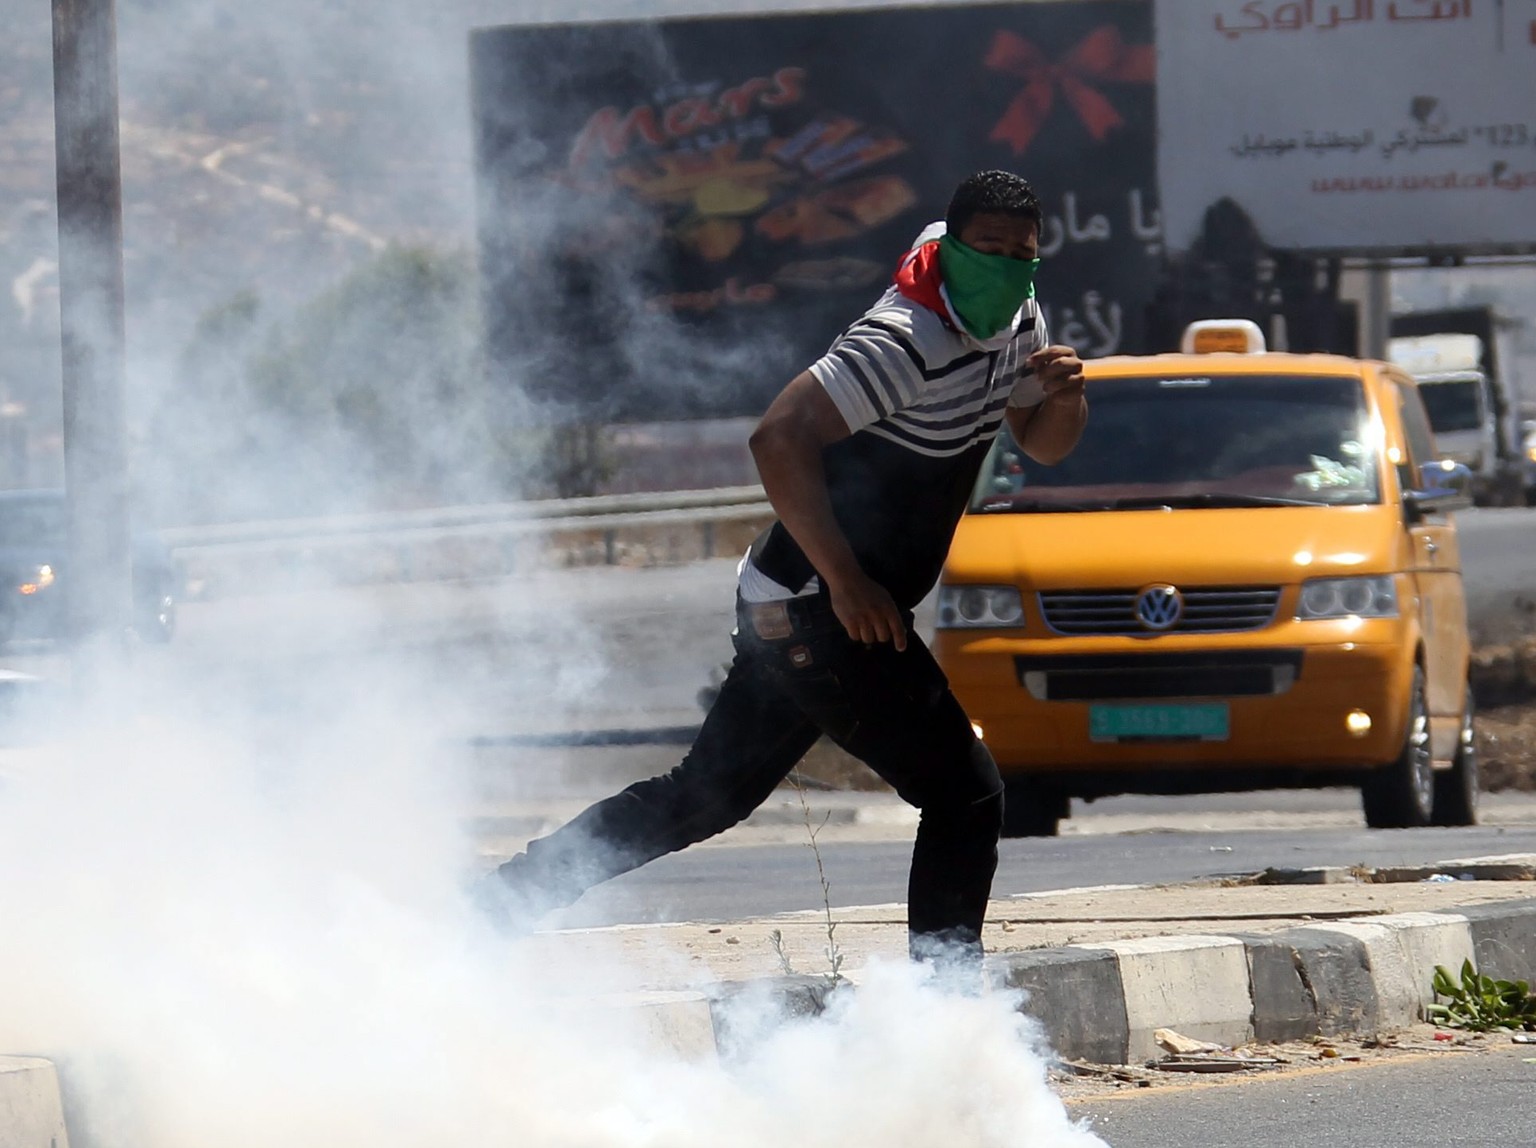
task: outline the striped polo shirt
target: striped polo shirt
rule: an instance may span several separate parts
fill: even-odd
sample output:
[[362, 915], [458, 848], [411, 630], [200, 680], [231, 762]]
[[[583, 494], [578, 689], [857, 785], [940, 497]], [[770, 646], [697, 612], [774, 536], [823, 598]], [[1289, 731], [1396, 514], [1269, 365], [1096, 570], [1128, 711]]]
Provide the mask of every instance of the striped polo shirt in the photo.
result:
[[[905, 608], [916, 606], [937, 580], [956, 525], [967, 503], [984, 455], [1003, 422], [1005, 408], [1039, 404], [1044, 394], [1026, 362], [1030, 354], [1048, 344], [1045, 323], [1034, 300], [1027, 300], [1009, 327], [985, 342], [966, 333], [943, 296], [949, 314], [941, 315], [891, 288], [809, 368], [847, 422], [851, 435], [825, 448], [823, 456], [834, 513], [863, 569]], [[755, 541], [741, 569], [740, 590], [749, 602], [815, 593], [820, 587], [814, 569], [781, 524], [775, 523]], [[942, 223], [925, 230], [914, 247], [943, 235]]]

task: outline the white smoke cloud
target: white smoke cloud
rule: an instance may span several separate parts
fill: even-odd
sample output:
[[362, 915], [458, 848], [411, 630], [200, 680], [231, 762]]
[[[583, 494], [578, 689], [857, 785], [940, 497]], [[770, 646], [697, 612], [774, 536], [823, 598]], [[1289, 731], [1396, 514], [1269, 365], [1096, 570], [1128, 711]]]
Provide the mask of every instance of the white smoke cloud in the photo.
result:
[[[465, 826], [477, 799], [464, 752], [448, 746], [467, 720], [460, 701], [510, 681], [553, 683], [552, 718], [603, 678], [592, 636], [573, 623], [551, 668], [550, 653], [468, 635], [401, 642], [401, 618], [382, 607], [347, 633], [323, 598], [275, 623], [297, 597], [261, 607], [227, 604], [225, 631], [142, 664], [130, 716], [104, 715], [64, 741], [12, 752], [0, 764], [0, 1050], [51, 1056], [60, 1063], [78, 1144], [415, 1148], [449, 1142], [609, 1148], [868, 1144], [929, 1148], [935, 1142], [1077, 1148], [1099, 1142], [1072, 1124], [1045, 1084], [1043, 1058], [1009, 998], [962, 999], [937, 993], [905, 965], [876, 969], [824, 1019], [781, 1026], [722, 1066], [662, 1051], [630, 1015], [578, 1002], [633, 979], [625, 969], [548, 969], [486, 927], [463, 893], [481, 863]], [[649, 18], [703, 7], [464, 2], [433, 6], [207, 0], [126, 0], [119, 4], [131, 399], [137, 420], [162, 411], [168, 433], [224, 450], [221, 433], [282, 437], [260, 418], [220, 428], [218, 404], [194, 416], [177, 406], [170, 376], [200, 313], [248, 287], [275, 309], [280, 333], [291, 308], [375, 256], [380, 240], [467, 246], [473, 227], [466, 37], [471, 26], [572, 16]], [[34, 312], [49, 293], [35, 195], [0, 214], [0, 276]], [[308, 494], [317, 474], [232, 466], [217, 476], [237, 504], [257, 504], [286, 480]], [[339, 454], [322, 478], [366, 504], [382, 479]], [[46, 24], [32, 3], [13, 27], [31, 66], [47, 58]], [[189, 498], [187, 476], [149, 454], [140, 475]], [[51, 181], [47, 134], [33, 133], [32, 182]], [[402, 412], [426, 436], [447, 434], [426, 403]], [[46, 68], [28, 67], [28, 108], [46, 107]], [[480, 440], [449, 438], [466, 468], [485, 464]], [[567, 609], [554, 594], [539, 606], [556, 622]]]
[[936, 992], [908, 965], [875, 966], [820, 1019], [774, 1026], [723, 1065], [659, 1048], [632, 1012], [581, 1003], [631, 981], [625, 969], [575, 968], [547, 943], [537, 949], [560, 968], [540, 968], [531, 952], [498, 938], [463, 896], [473, 848], [461, 827], [468, 794], [427, 719], [375, 697], [340, 698], [337, 717], [278, 738], [237, 706], [209, 707], [203, 720], [159, 717], [106, 721], [72, 740], [11, 759], [0, 798], [0, 922], [0, 984], [12, 987], [0, 1012], [0, 1048], [53, 1056], [61, 1065], [79, 1143], [202, 1146], [365, 1144], [409, 1148], [455, 1142], [608, 1148], [867, 1144], [916, 1148], [956, 1139], [979, 1147], [1085, 1148], [1100, 1141], [1074, 1125], [1046, 1085], [1042, 1055], [1010, 995], [966, 999]]

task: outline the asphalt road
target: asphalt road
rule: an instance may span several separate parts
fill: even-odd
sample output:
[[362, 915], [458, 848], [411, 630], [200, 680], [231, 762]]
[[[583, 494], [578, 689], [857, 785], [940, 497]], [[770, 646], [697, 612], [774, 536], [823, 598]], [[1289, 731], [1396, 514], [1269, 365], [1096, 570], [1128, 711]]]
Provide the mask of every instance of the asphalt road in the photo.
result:
[[[1536, 852], [1536, 800], [1521, 796], [1504, 803], [1497, 817], [1507, 823], [1472, 828], [1378, 831], [1338, 827], [1105, 833], [1002, 841], [994, 891], [997, 896], [1108, 884], [1156, 884], [1259, 871], [1269, 867], [1406, 865], [1475, 856]], [[814, 857], [805, 834], [789, 834], [776, 844], [692, 849], [663, 858], [590, 891], [578, 904], [549, 920], [552, 927], [577, 927], [674, 921], [725, 921], [773, 913], [817, 909], [824, 905]], [[828, 899], [834, 908], [905, 902], [911, 830], [885, 840], [860, 842], [819, 841], [818, 848], [830, 888]], [[1292, 795], [1267, 793], [1227, 799], [1230, 811], [1213, 817], [1241, 824], [1255, 813], [1289, 804]], [[1201, 809], [1215, 798], [1179, 798], [1182, 810]], [[1338, 794], [1335, 804], [1355, 803], [1354, 796]]]
[[1467, 511], [1457, 515], [1458, 535], [1462, 550], [1463, 581], [1468, 602], [1469, 620], [1475, 635], [1493, 639], [1513, 624], [1529, 630], [1536, 622], [1536, 510], [1525, 508], [1501, 508]]
[[1072, 1115], [1088, 1119], [1093, 1130], [1114, 1148], [1302, 1148], [1325, 1144], [1330, 1148], [1507, 1148], [1536, 1144], [1536, 1117], [1530, 1102], [1536, 1087], [1536, 1047], [1512, 1045], [1489, 1053], [1433, 1052], [1414, 1059], [1357, 1066], [1341, 1065], [1243, 1080], [1239, 1085], [1147, 1090], [1071, 1105]]
[[[216, 700], [235, 709], [278, 752], [347, 721], [396, 722], [439, 739], [446, 764], [471, 735], [694, 724], [702, 717], [694, 695], [729, 654], [734, 561], [718, 560], [681, 567], [640, 570], [603, 568], [558, 571], [477, 585], [429, 584], [313, 591], [184, 606], [182, 631], [171, 646], [142, 652], [137, 677], [151, 703], [186, 710]], [[997, 887], [1000, 893], [1093, 884], [1176, 880], [1275, 865], [1436, 860], [1473, 854], [1536, 850], [1532, 823], [1459, 831], [1368, 833], [1360, 823], [1354, 795], [1184, 798], [1166, 807], [1209, 815], [1202, 825], [1164, 833], [1101, 832], [1087, 837], [1005, 842]], [[591, 921], [715, 917], [817, 907], [820, 897], [808, 851], [793, 844], [694, 851], [658, 862], [589, 898], [582, 910]], [[633, 750], [513, 749], [478, 753], [473, 766], [498, 799], [593, 798], [676, 762], [676, 746]], [[1515, 509], [1463, 515], [1464, 564], [1483, 618], [1509, 612], [1533, 578], [1528, 543], [1536, 515]], [[890, 842], [828, 842], [824, 852], [837, 904], [903, 901], [907, 844]], [[57, 651], [41, 646], [9, 649], [0, 664], [55, 675], [64, 661]], [[1323, 821], [1283, 820], [1276, 829], [1254, 815], [1301, 800], [1332, 811]], [[1081, 816], [1137, 808], [1132, 798], [1077, 809], [1068, 831]]]

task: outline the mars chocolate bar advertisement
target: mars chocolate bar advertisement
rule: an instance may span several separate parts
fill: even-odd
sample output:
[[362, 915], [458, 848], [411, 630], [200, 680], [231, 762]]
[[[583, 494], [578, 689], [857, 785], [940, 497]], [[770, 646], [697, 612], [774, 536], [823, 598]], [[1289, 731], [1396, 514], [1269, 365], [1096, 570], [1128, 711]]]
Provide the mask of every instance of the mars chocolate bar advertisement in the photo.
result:
[[1153, 58], [1150, 5], [1140, 1], [1037, 3], [495, 28], [474, 33], [471, 44], [479, 181], [479, 230], [491, 369], [540, 398], [610, 420], [753, 415], [886, 288], [898, 259], [924, 225], [941, 217], [954, 184], [975, 169], [1008, 168], [1032, 180], [1045, 206], [1039, 291], [1055, 337], [1092, 356], [1141, 350], [1142, 313], [1154, 285], [1162, 236], [1153, 175]]

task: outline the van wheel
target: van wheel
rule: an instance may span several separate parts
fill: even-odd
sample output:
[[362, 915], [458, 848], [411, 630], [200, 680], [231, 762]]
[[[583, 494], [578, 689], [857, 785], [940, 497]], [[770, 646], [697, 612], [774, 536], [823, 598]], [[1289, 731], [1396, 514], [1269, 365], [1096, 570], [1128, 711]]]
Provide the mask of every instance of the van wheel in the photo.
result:
[[1001, 835], [1006, 838], [1029, 837], [1050, 837], [1058, 835], [1059, 821], [1069, 813], [1069, 798], [1032, 779], [1006, 780], [1004, 786], [1004, 806]]
[[1476, 824], [1480, 785], [1480, 772], [1474, 730], [1474, 699], [1469, 686], [1466, 693], [1456, 751], [1451, 769], [1436, 773], [1434, 778], [1433, 823], [1440, 826], [1468, 826]]
[[1435, 783], [1431, 754], [1429, 723], [1422, 668], [1415, 667], [1412, 681], [1407, 728], [1404, 745], [1398, 757], [1391, 763], [1372, 772], [1362, 787], [1362, 802], [1366, 823], [1371, 828], [1415, 828], [1430, 825], [1433, 808]]

